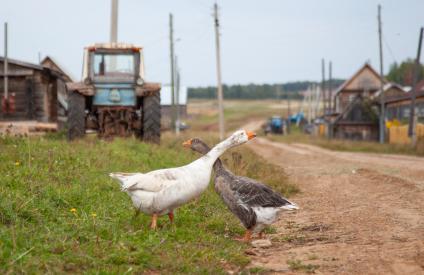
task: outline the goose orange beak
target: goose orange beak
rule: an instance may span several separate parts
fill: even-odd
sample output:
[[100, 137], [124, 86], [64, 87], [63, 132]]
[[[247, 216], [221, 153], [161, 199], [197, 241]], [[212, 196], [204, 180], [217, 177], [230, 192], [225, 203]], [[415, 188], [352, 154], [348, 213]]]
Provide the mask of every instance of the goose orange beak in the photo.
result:
[[251, 131], [246, 131], [247, 137], [248, 135], [248, 140], [253, 139], [255, 136], [256, 138], [256, 133], [255, 133]]
[[191, 147], [192, 141], [192, 139], [190, 139], [186, 141], [181, 144], [185, 147], [189, 147], [187, 148]]

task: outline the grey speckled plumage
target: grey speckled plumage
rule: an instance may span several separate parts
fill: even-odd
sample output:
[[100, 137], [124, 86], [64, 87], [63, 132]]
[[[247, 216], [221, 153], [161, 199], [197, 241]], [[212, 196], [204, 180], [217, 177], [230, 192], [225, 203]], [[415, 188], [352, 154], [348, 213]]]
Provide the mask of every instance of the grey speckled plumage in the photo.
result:
[[[215, 190], [220, 196], [231, 212], [236, 215], [243, 224], [247, 230], [254, 230], [258, 225], [257, 209], [268, 209], [279, 209], [294, 210], [299, 208], [295, 204], [289, 201], [277, 193], [267, 186], [257, 181], [250, 178], [235, 175], [224, 167], [220, 159], [217, 159], [214, 165], [215, 176], [214, 181]], [[206, 143], [199, 139], [196, 138], [191, 140], [191, 149], [205, 155], [210, 149]], [[258, 230], [262, 230], [262, 224]]]

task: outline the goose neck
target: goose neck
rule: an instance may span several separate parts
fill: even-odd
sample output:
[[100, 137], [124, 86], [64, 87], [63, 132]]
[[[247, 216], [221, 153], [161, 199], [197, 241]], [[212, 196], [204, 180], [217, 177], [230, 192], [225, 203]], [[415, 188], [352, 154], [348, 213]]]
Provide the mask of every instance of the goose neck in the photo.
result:
[[232, 147], [230, 141], [227, 139], [218, 144], [207, 153], [206, 156], [208, 156], [211, 160], [211, 161], [215, 162], [228, 148]]

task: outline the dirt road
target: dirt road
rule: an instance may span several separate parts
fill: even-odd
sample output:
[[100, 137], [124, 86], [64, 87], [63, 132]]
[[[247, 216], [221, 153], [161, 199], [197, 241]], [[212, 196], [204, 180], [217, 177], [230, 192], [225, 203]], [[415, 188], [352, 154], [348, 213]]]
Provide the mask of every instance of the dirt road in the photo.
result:
[[249, 145], [255, 152], [271, 162], [284, 168], [289, 174], [289, 180], [301, 187], [302, 193], [290, 198], [302, 208], [298, 213], [285, 215], [276, 226], [277, 232], [269, 236], [273, 242], [273, 246], [266, 249], [252, 248], [248, 253], [252, 255], [252, 265], [286, 274], [313, 271], [319, 274], [424, 274], [424, 158], [401, 156], [358, 153], [335, 152], [309, 145], [297, 144], [291, 145], [273, 142], [259, 138]]

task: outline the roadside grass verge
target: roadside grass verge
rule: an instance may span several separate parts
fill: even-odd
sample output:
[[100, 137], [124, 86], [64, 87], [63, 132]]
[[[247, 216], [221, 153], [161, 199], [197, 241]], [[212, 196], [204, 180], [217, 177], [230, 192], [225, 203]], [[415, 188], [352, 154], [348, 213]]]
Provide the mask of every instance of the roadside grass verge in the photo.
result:
[[424, 140], [422, 139], [418, 141], [416, 148], [413, 148], [409, 145], [387, 144], [381, 144], [377, 142], [358, 141], [334, 139], [330, 140], [324, 137], [320, 137], [304, 134], [297, 128], [293, 128], [290, 135], [269, 135], [268, 138], [273, 141], [288, 143], [302, 143], [315, 145], [324, 148], [337, 151], [360, 152], [372, 153], [389, 154], [402, 154], [409, 155], [424, 156]]
[[[20, 138], [0, 137], [0, 273], [115, 273], [157, 271], [168, 273], [224, 273], [228, 269], [240, 270], [246, 266], [249, 260], [244, 254], [245, 245], [233, 240], [235, 236], [241, 234], [243, 230], [239, 223], [226, 208], [215, 193], [212, 186], [198, 199], [176, 210], [175, 225], [170, 225], [167, 217], [159, 218], [159, 230], [151, 231], [148, 227], [151, 218], [142, 214], [136, 217], [129, 197], [119, 190], [119, 185], [107, 176], [111, 171], [140, 172], [186, 164], [198, 157], [195, 153], [183, 148], [181, 144], [183, 137], [176, 139], [165, 136], [161, 146], [144, 144], [134, 139], [118, 139], [108, 142], [89, 137], [83, 140], [70, 143], [54, 136], [46, 137]], [[236, 152], [232, 150], [225, 155], [227, 165], [240, 168], [238, 172], [267, 180], [286, 194], [294, 193], [296, 189], [288, 184], [283, 169], [265, 163], [246, 148], [238, 148]], [[241, 153], [242, 163], [236, 164], [231, 154], [235, 152]]]

